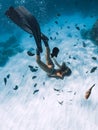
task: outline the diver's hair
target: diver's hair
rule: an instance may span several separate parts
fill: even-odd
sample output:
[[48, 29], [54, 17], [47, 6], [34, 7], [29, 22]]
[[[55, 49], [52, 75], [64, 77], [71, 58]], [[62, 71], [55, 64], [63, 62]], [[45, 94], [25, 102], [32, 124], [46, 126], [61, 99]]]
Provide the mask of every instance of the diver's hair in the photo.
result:
[[62, 73], [63, 72], [65, 71], [67, 72], [63, 75], [67, 76], [70, 76], [72, 72], [70, 68], [67, 66], [65, 62], [63, 62], [61, 68]]

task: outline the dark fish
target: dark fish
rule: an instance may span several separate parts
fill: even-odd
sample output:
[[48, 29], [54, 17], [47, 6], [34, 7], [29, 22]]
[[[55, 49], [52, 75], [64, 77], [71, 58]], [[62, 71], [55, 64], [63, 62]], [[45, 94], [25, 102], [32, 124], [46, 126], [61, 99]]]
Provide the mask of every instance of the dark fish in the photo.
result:
[[7, 77], [8, 79], [10, 76], [10, 74], [8, 74]]
[[12, 89], [17, 90], [18, 88], [18, 86], [17, 85]]
[[77, 44], [72, 45], [75, 46], [77, 46]]
[[69, 64], [70, 64], [70, 62], [66, 62]]
[[57, 89], [54, 88], [54, 90], [58, 92], [59, 91], [61, 90]]
[[7, 81], [6, 77], [5, 79], [4, 77], [4, 83], [6, 86]]
[[45, 82], [43, 82], [43, 85], [45, 85]]
[[38, 78], [37, 77], [37, 76], [33, 76], [32, 79]]
[[57, 33], [56, 31], [56, 35], [59, 35], [58, 31]]
[[70, 26], [67, 26], [68, 29], [70, 29]]
[[97, 60], [97, 58], [96, 57], [92, 57], [93, 60]]
[[54, 38], [50, 37], [51, 40], [54, 40], [52, 39]]
[[74, 60], [77, 60], [75, 59], [77, 58], [73, 57]]
[[76, 29], [79, 30], [80, 30], [80, 27], [76, 26]]
[[30, 51], [27, 51], [27, 54], [30, 56], [34, 56], [35, 54]]
[[32, 93], [34, 94], [40, 91], [38, 90], [36, 90]]
[[96, 67], [93, 67], [90, 72], [91, 73], [95, 72], [96, 68], [97, 70], [97, 65]]
[[86, 27], [86, 25], [82, 25], [85, 27]]
[[37, 83], [35, 83], [34, 86], [35, 88], [37, 85]]
[[55, 21], [56, 24], [58, 24], [58, 21]]
[[39, 68], [34, 68], [34, 67], [30, 65], [28, 66], [32, 72], [36, 72], [38, 69]]
[[57, 102], [61, 105], [63, 105], [63, 101], [59, 102], [59, 101]]
[[74, 92], [74, 95], [76, 95], [76, 92]]

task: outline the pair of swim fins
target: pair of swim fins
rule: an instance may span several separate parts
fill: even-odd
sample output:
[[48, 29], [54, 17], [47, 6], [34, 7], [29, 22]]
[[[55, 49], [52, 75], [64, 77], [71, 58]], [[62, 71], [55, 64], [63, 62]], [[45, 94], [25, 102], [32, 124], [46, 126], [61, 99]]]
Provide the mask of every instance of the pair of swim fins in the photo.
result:
[[8, 17], [16, 24], [25, 31], [34, 36], [34, 38], [38, 49], [41, 53], [43, 50], [42, 51], [41, 37], [41, 33], [42, 35], [41, 30], [39, 24], [34, 16], [23, 6], [19, 6], [15, 8], [11, 6], [10, 8], [9, 6], [9, 8], [5, 13], [6, 16]]

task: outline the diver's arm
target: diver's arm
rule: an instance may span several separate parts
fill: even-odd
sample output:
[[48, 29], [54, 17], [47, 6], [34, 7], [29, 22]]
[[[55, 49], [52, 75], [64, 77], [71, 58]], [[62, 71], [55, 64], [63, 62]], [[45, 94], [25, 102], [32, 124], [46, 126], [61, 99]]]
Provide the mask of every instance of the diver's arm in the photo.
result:
[[53, 60], [56, 65], [60, 68], [61, 68], [61, 66], [53, 56]]
[[48, 75], [49, 77], [59, 79], [64, 79], [64, 76], [60, 77], [62, 76], [52, 75]]

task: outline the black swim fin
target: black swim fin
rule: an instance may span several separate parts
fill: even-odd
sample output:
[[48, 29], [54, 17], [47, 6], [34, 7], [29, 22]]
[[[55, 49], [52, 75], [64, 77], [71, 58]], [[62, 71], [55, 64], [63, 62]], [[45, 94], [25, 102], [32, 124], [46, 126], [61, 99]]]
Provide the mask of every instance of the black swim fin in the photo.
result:
[[14, 7], [10, 7], [5, 13], [12, 21], [24, 30], [29, 33], [33, 35], [38, 49], [39, 49], [40, 52], [42, 52], [41, 37], [41, 32], [40, 27], [36, 19], [25, 7], [21, 6], [15, 8]]

